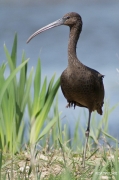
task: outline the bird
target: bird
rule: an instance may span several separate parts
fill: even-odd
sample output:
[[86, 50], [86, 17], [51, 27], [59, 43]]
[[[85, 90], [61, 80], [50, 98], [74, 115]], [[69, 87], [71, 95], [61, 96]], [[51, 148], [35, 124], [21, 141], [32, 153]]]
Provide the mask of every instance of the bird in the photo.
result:
[[27, 43], [33, 38], [37, 35], [45, 31], [58, 26], [63, 25], [69, 26], [70, 31], [69, 35], [68, 48], [68, 63], [67, 67], [63, 72], [60, 77], [60, 83], [62, 92], [68, 103], [66, 107], [72, 107], [73, 105], [74, 109], [77, 106], [87, 108], [89, 113], [88, 119], [87, 128], [85, 132], [85, 143], [83, 153], [83, 162], [82, 162], [84, 169], [85, 167], [86, 154], [88, 142], [90, 130], [90, 127], [91, 113], [96, 110], [98, 114], [102, 115], [103, 114], [102, 109], [104, 102], [104, 95], [105, 93], [103, 81], [104, 75], [103, 75], [94, 69], [91, 68], [85, 65], [78, 59], [76, 51], [77, 43], [82, 30], [83, 22], [82, 23], [82, 18], [78, 13], [74, 12], [71, 12], [66, 14], [61, 18], [41, 28], [34, 33], [28, 38]]

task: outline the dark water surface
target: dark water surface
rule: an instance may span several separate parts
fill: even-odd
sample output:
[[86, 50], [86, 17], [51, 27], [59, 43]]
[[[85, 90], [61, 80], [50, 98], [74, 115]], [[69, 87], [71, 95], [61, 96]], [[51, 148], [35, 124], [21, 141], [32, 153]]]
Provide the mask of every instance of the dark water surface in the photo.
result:
[[[69, 30], [68, 27], [62, 26], [52, 29], [43, 33], [36, 37], [28, 44], [26, 44], [26, 41], [30, 35], [43, 26], [56, 20], [60, 18], [65, 14], [72, 11], [77, 12], [82, 16], [83, 22], [83, 30], [81, 34], [80, 39], [77, 46], [77, 53], [79, 58], [84, 64], [97, 70], [101, 73], [105, 75], [104, 81], [105, 89], [105, 99], [109, 101], [110, 107], [114, 105], [119, 102], [119, 73], [117, 73], [116, 68], [119, 68], [119, 5], [119, 1], [105, 0], [64, 0], [49, 0], [39, 1], [23, 0], [19, 1], [13, 0], [9, 1], [9, 0], [0, 1], [0, 63], [5, 62], [5, 57], [3, 47], [4, 42], [6, 44], [9, 50], [11, 50], [11, 45], [13, 42], [14, 33], [17, 32], [18, 34], [18, 58], [20, 62], [22, 50], [25, 50], [26, 56], [30, 58], [29, 65], [29, 70], [33, 65], [35, 68], [37, 61], [38, 57], [40, 57], [42, 62], [42, 76], [43, 78], [46, 74], [50, 80], [52, 75], [56, 72], [58, 78], [67, 65], [67, 46], [69, 34]], [[71, 124], [71, 128], [73, 131], [75, 121], [81, 111], [83, 115], [83, 108], [76, 108], [76, 110], [70, 109], [66, 109], [65, 106], [67, 103], [60, 90], [59, 95], [59, 110], [62, 111], [62, 116], [66, 115], [66, 119]], [[117, 107], [112, 113], [109, 117], [109, 123], [110, 133], [116, 137], [119, 137], [119, 107]], [[82, 115], [82, 123], [86, 124], [87, 120]], [[102, 117], [99, 115], [98, 119]]]

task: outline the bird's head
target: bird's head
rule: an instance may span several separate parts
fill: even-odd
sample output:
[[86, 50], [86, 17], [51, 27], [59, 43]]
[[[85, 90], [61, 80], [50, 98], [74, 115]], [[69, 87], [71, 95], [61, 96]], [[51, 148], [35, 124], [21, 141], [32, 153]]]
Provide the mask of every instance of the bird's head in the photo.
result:
[[63, 19], [63, 25], [66, 25], [70, 27], [75, 26], [82, 26], [82, 20], [81, 16], [77, 13], [73, 12], [69, 13], [66, 13], [68, 14], [64, 15], [62, 19]]
[[72, 12], [70, 13], [68, 13], [62, 17], [62, 18], [55, 21], [45, 26], [34, 33], [28, 38], [27, 43], [34, 37], [39, 34], [45, 31], [58, 26], [62, 25], [66, 25], [70, 27], [70, 28], [74, 26], [81, 29], [82, 27], [82, 21], [81, 17], [78, 13]]

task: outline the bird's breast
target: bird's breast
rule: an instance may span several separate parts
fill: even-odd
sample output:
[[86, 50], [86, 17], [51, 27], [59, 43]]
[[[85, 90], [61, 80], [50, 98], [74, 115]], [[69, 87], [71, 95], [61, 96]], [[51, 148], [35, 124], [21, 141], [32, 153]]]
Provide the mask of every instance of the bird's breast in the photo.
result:
[[82, 72], [80, 76], [80, 73], [78, 72], [70, 71], [70, 72], [67, 70], [66, 70], [62, 73], [61, 78], [61, 88], [63, 93], [67, 100], [71, 100], [71, 99], [73, 100], [80, 99], [80, 102], [83, 97], [83, 94], [89, 93], [85, 90], [87, 90], [88, 85], [88, 83], [86, 87], [86, 82], [87, 82], [86, 78], [83, 74]]

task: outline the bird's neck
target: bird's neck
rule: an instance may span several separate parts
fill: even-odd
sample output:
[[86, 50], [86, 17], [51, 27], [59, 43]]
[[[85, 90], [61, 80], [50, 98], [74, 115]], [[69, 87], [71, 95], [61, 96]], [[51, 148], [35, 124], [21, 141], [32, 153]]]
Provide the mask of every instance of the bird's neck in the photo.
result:
[[71, 66], [77, 61], [78, 61], [77, 55], [76, 52], [76, 48], [80, 33], [81, 33], [81, 28], [77, 27], [71, 27], [70, 30], [69, 40], [68, 45], [68, 65]]

